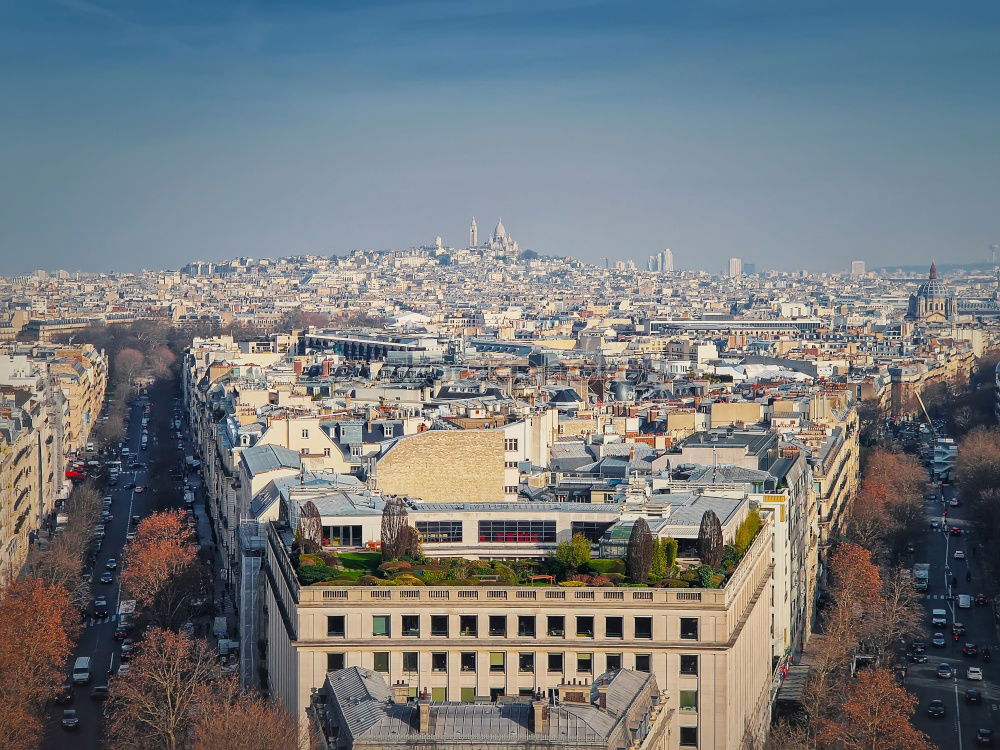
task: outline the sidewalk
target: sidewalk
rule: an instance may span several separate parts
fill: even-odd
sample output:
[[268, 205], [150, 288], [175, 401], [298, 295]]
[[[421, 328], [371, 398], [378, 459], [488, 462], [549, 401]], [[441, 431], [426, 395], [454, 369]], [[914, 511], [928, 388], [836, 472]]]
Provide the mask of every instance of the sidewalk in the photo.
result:
[[[237, 635], [237, 624], [235, 607], [230, 597], [226, 592], [224, 579], [218, 573], [223, 569], [218, 547], [213, 540], [211, 522], [205, 506], [205, 497], [200, 475], [192, 472], [188, 480], [195, 493], [194, 513], [197, 525], [198, 538], [201, 545], [200, 557], [208, 568], [207, 573], [212, 582], [210, 614], [202, 616], [196, 624], [196, 634], [216, 639], [213, 633], [214, 617], [225, 616], [227, 623], [227, 634], [231, 640]], [[210, 559], [205, 562], [206, 552]]]

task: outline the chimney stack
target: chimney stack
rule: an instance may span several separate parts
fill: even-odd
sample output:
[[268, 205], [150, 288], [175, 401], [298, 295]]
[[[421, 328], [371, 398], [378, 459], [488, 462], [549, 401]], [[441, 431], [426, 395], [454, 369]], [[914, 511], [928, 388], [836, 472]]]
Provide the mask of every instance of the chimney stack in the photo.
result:
[[393, 701], [398, 704], [405, 704], [408, 699], [408, 690], [409, 688], [408, 684], [401, 680], [395, 682], [392, 686]]
[[428, 734], [430, 729], [430, 702], [425, 689], [418, 703], [418, 730], [420, 734]]
[[547, 701], [543, 699], [537, 699], [532, 701], [532, 730], [535, 735], [546, 735], [549, 731], [549, 706]]
[[607, 695], [608, 689], [607, 684], [602, 684], [597, 687], [598, 697], [598, 708], [603, 711], [607, 711]]
[[327, 378], [330, 374], [331, 364], [332, 364], [331, 360], [327, 359], [322, 361], [322, 376]]
[[297, 359], [293, 361], [293, 369], [296, 376], [299, 377], [302, 375], [303, 369], [303, 364], [301, 360]]

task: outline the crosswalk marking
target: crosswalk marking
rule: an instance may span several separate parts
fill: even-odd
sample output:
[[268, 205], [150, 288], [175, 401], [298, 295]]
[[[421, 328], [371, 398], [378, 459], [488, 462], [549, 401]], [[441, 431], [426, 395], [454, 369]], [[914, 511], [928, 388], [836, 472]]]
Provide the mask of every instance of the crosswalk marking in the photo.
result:
[[109, 622], [117, 622], [118, 618], [118, 614], [106, 617], [100, 618], [89, 617], [84, 625], [87, 628], [105, 624]]

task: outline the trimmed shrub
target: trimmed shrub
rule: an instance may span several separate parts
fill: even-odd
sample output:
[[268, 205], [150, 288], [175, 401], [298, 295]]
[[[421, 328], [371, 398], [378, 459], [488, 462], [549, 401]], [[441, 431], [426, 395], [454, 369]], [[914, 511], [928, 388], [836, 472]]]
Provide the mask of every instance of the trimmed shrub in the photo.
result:
[[300, 566], [317, 566], [326, 564], [322, 556], [314, 554], [307, 554], [303, 553], [299, 555], [299, 562]]
[[619, 584], [626, 580], [626, 576], [622, 573], [611, 573], [606, 576], [612, 583]]
[[358, 580], [358, 585], [369, 586], [374, 586], [378, 585], [378, 580], [375, 576], [371, 575], [362, 575]]
[[717, 573], [716, 575], [712, 576], [710, 584], [710, 588], [720, 588], [726, 579], [726, 574]]
[[607, 576], [600, 575], [596, 575], [590, 578], [589, 584], [594, 587], [609, 586], [611, 585], [611, 579]]
[[681, 580], [690, 582], [694, 582], [698, 580], [698, 574], [694, 571], [689, 570], [681, 573], [678, 577]]
[[583, 581], [573, 580], [568, 581], [564, 581], [559, 583], [558, 585], [564, 587], [585, 587], [587, 584]]
[[615, 574], [625, 574], [625, 562], [619, 559], [591, 559], [588, 566], [595, 571], [604, 575]]
[[312, 585], [318, 582], [323, 581], [330, 580], [336, 577], [337, 572], [334, 568], [324, 565], [302, 565], [298, 571], [298, 575], [301, 582], [307, 585]]
[[393, 561], [391, 562], [385, 562], [378, 566], [378, 570], [382, 572], [388, 572], [407, 571], [412, 570], [413, 566], [409, 562], [401, 561]]

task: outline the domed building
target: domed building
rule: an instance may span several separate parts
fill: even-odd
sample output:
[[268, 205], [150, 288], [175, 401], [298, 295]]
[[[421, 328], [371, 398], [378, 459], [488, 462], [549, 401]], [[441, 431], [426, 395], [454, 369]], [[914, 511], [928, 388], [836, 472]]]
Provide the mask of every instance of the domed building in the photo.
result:
[[956, 301], [950, 289], [939, 279], [936, 264], [932, 262], [927, 281], [920, 285], [914, 294], [910, 295], [907, 316], [908, 320], [923, 323], [941, 323], [955, 320], [957, 313]]

